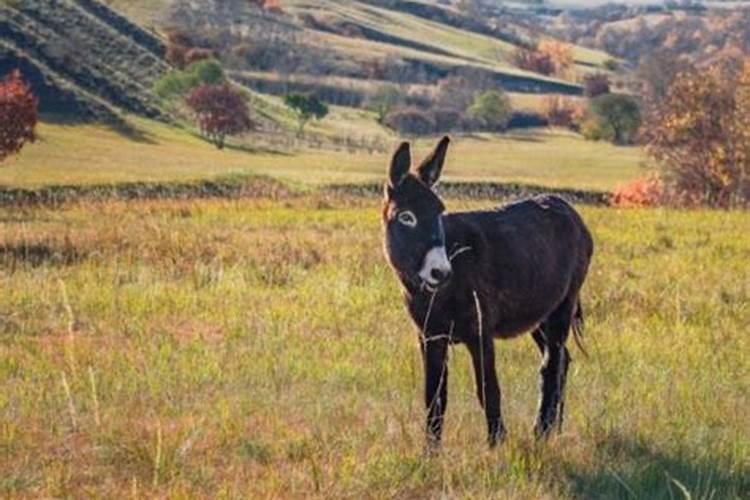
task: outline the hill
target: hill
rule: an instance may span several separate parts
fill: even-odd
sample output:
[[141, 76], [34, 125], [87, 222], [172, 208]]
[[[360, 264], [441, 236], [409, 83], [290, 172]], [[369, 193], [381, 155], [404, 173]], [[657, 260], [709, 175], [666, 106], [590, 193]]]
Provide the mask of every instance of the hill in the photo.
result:
[[0, 2], [0, 75], [18, 66], [39, 96], [41, 112], [86, 118], [111, 118], [120, 110], [156, 118], [163, 114], [158, 101], [151, 91], [152, 82], [169, 68], [163, 59], [164, 48], [162, 40], [96, 0], [77, 0], [66, 2], [54, 0], [15, 0]]

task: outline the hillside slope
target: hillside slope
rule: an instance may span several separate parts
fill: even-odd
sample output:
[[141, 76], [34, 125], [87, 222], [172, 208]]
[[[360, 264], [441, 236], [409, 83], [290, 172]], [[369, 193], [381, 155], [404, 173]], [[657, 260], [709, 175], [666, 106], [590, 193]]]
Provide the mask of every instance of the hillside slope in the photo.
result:
[[141, 28], [97, 0], [18, 0], [0, 3], [0, 74], [16, 67], [21, 69], [39, 97], [42, 112], [90, 117], [109, 117], [121, 110], [156, 118], [162, 114], [157, 100], [151, 91], [152, 82], [169, 68], [162, 58], [164, 48], [159, 38]]

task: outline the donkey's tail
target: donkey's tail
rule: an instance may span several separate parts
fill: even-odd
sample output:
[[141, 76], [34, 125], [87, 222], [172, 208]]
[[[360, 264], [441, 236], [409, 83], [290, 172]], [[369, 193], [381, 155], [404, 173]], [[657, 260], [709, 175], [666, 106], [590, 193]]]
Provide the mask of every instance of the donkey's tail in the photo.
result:
[[588, 353], [583, 345], [583, 336], [584, 318], [583, 311], [581, 303], [579, 298], [576, 303], [576, 307], [571, 324], [575, 343], [584, 355], [584, 356], [588, 357]]

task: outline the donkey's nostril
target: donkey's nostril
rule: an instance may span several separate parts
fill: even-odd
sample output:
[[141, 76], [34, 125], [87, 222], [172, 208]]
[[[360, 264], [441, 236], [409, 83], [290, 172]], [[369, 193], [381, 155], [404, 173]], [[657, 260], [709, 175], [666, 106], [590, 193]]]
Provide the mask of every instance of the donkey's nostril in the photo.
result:
[[436, 280], [436, 281], [441, 282], [445, 281], [450, 275], [450, 271], [446, 271], [439, 269], [436, 268], [431, 270], [431, 277]]

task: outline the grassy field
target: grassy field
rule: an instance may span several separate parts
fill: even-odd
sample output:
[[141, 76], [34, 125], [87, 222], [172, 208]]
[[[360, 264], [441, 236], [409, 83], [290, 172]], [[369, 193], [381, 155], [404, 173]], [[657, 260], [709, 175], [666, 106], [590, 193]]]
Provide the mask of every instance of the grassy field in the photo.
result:
[[[92, 184], [134, 181], [179, 181], [208, 178], [230, 174], [263, 174], [298, 183], [318, 185], [328, 183], [374, 181], [383, 179], [389, 154], [323, 150], [279, 150], [272, 146], [254, 145], [254, 137], [247, 138], [247, 146], [221, 151], [189, 133], [154, 122], [131, 119], [135, 132], [128, 137], [114, 130], [94, 125], [78, 125], [42, 124], [39, 128], [40, 140], [24, 148], [23, 154], [6, 162], [0, 170], [0, 186], [29, 187], [65, 184]], [[571, 133], [552, 129], [517, 132], [497, 136], [485, 135], [455, 138], [444, 177], [448, 180], [511, 182], [597, 190], [611, 190], [619, 183], [643, 175], [643, 155], [639, 149], [586, 141]], [[312, 133], [337, 134], [346, 129], [356, 137], [371, 137], [383, 142], [389, 151], [400, 141], [362, 118], [359, 111], [337, 107], [334, 118], [311, 127]], [[415, 156], [426, 155], [435, 139], [417, 141]]]
[[[403, 310], [396, 283], [382, 256], [377, 202], [307, 196], [286, 200], [108, 203], [70, 206], [60, 209], [0, 209], [0, 491], [7, 497], [252, 497], [387, 498], [400, 497], [696, 499], [747, 498], [750, 493], [750, 442], [747, 435], [750, 382], [748, 325], [750, 321], [750, 220], [745, 212], [581, 209], [596, 239], [596, 255], [583, 298], [587, 314], [588, 360], [574, 350], [564, 433], [543, 446], [533, 442], [530, 429], [536, 405], [538, 354], [529, 337], [500, 343], [498, 363], [510, 440], [494, 452], [485, 449], [483, 416], [475, 399], [468, 356], [460, 346], [452, 351], [449, 407], [444, 451], [436, 457], [422, 456], [421, 370], [415, 332]], [[448, 201], [451, 209], [469, 207]]]

